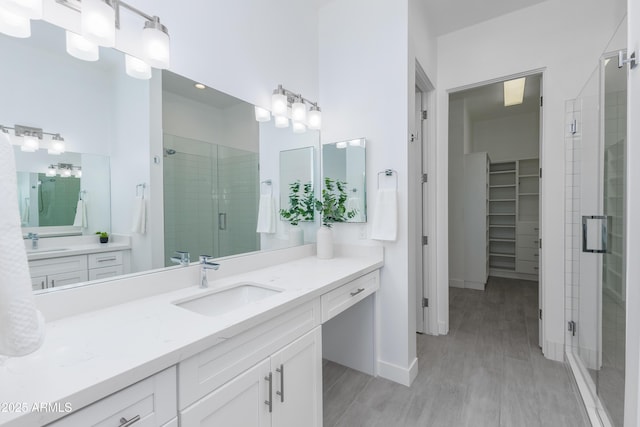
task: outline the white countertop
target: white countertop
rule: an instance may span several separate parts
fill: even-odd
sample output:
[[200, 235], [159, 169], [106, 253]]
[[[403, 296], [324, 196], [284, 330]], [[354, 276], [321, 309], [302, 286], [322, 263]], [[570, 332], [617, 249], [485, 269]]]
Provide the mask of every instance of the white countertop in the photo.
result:
[[96, 243], [77, 244], [57, 247], [43, 247], [36, 250], [27, 249], [27, 257], [29, 261], [44, 259], [57, 258], [77, 255], [81, 255], [114, 251], [127, 250], [132, 248], [129, 242], [115, 242], [106, 244]]
[[[324, 260], [312, 256], [215, 280], [216, 272], [209, 273], [209, 289], [200, 289], [196, 285], [61, 319], [47, 323], [46, 338], [43, 347], [29, 356], [0, 361], [0, 403], [26, 403], [30, 408], [34, 403], [47, 402], [70, 402], [74, 411], [168, 367], [266, 320], [311, 300], [362, 275], [383, 267], [382, 250]], [[282, 292], [217, 317], [204, 316], [176, 306], [172, 302], [222, 289], [240, 282], [251, 282], [282, 290]], [[8, 427], [42, 425], [62, 417], [66, 413], [39, 412], [25, 413], [7, 412], [0, 409], [0, 425]]]

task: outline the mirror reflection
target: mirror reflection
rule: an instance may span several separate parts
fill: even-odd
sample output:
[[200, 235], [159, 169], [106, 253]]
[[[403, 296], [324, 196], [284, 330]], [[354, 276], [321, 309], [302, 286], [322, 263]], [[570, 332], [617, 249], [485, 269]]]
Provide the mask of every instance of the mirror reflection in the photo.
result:
[[[123, 54], [114, 50], [101, 49], [99, 62], [85, 62], [66, 54], [64, 30], [42, 21], [33, 21], [31, 39], [17, 39], [0, 34], [0, 48], [11, 60], [0, 66], [0, 78], [6, 88], [0, 108], [0, 124], [11, 128], [18, 124], [62, 134], [67, 151], [59, 155], [47, 154], [46, 148], [26, 153], [17, 148], [21, 217], [34, 289], [49, 289], [174, 265], [169, 261], [175, 250], [189, 250], [194, 260], [200, 253], [218, 257], [289, 246], [288, 233], [277, 213], [280, 206], [274, 202], [275, 233], [256, 233], [261, 180], [273, 178], [272, 197], [279, 202], [279, 151], [305, 147], [319, 148], [319, 131], [295, 134], [289, 129], [278, 129], [271, 123], [257, 123], [252, 105], [210, 88], [196, 89], [193, 81], [171, 73], [155, 71], [151, 80], [133, 79], [125, 74]], [[75, 226], [80, 198], [83, 202], [86, 220]], [[67, 164], [82, 175], [65, 177], [59, 173]], [[60, 269], [60, 262], [75, 257], [70, 271]], [[55, 176], [45, 176], [50, 166], [57, 168]], [[101, 243], [97, 231], [108, 236], [107, 243]], [[312, 176], [319, 169], [308, 164]]]
[[367, 222], [366, 209], [366, 142], [364, 138], [350, 140], [322, 145], [323, 180], [329, 179], [334, 182], [341, 182], [345, 183], [347, 198], [345, 207], [347, 212], [355, 211], [355, 215], [351, 218], [346, 219], [346, 222], [358, 223]]
[[315, 216], [312, 202], [314, 194], [313, 167], [314, 158], [313, 155], [313, 146], [289, 150], [280, 151], [280, 213], [283, 220], [288, 221], [295, 224], [306, 221], [313, 221]]

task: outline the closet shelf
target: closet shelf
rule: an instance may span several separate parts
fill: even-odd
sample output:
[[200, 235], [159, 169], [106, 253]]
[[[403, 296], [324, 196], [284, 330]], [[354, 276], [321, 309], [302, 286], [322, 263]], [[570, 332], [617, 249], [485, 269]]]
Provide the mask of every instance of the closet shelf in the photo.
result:
[[500, 242], [515, 243], [515, 238], [510, 239], [504, 238], [491, 238], [490, 236], [489, 241], [492, 242]]
[[513, 202], [517, 200], [514, 198], [512, 199], [489, 199], [490, 202]]
[[517, 177], [522, 178], [537, 178], [540, 176], [537, 174], [524, 174]]
[[492, 216], [515, 216], [515, 213], [491, 213], [490, 211], [489, 215]]
[[497, 253], [493, 252], [489, 254], [491, 255], [490, 256], [498, 257], [513, 258], [514, 258], [515, 260], [516, 256], [515, 254], [505, 253]]
[[519, 196], [539, 196], [539, 193], [519, 193]]
[[500, 174], [514, 174], [516, 172], [514, 168], [513, 170], [495, 171], [491, 171], [490, 173], [491, 175]]
[[492, 228], [492, 227], [499, 228], [516, 228], [516, 226], [514, 225], [506, 225], [494, 224], [490, 224], [489, 227]]
[[516, 186], [515, 184], [510, 184], [506, 185], [490, 185], [490, 188], [512, 188]]

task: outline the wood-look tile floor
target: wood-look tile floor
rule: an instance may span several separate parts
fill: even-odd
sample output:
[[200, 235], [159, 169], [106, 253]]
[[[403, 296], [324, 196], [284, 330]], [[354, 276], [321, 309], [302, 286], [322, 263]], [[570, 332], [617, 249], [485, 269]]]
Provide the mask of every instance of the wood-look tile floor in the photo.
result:
[[491, 277], [485, 291], [450, 288], [450, 334], [445, 336], [417, 335], [417, 349], [419, 361], [419, 374], [410, 388], [381, 378], [375, 378], [328, 361], [323, 364], [324, 388], [324, 427], [414, 427], [462, 426], [485, 427], [510, 427], [545, 426], [553, 427], [590, 426], [586, 414], [565, 364], [545, 359], [538, 346], [537, 295], [537, 283]]

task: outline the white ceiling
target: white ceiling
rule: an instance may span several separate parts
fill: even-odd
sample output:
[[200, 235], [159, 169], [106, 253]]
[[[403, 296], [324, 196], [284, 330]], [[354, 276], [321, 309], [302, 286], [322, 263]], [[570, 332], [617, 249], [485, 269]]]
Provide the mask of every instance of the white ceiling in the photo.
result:
[[514, 11], [535, 5], [547, 0], [423, 0], [426, 4], [427, 18], [434, 33], [437, 36], [456, 31], [466, 27], [480, 23]]
[[162, 82], [163, 90], [168, 91], [204, 104], [220, 109], [224, 109], [244, 102], [244, 101], [209, 87], [202, 89], [197, 89], [194, 85], [196, 82], [171, 72], [164, 70], [162, 74]]
[[524, 99], [522, 104], [506, 107], [504, 105], [503, 82], [496, 83], [458, 92], [451, 94], [451, 101], [464, 99], [466, 108], [472, 121], [497, 119], [502, 117], [528, 113], [538, 111], [539, 107], [540, 87], [540, 75], [526, 76]]

